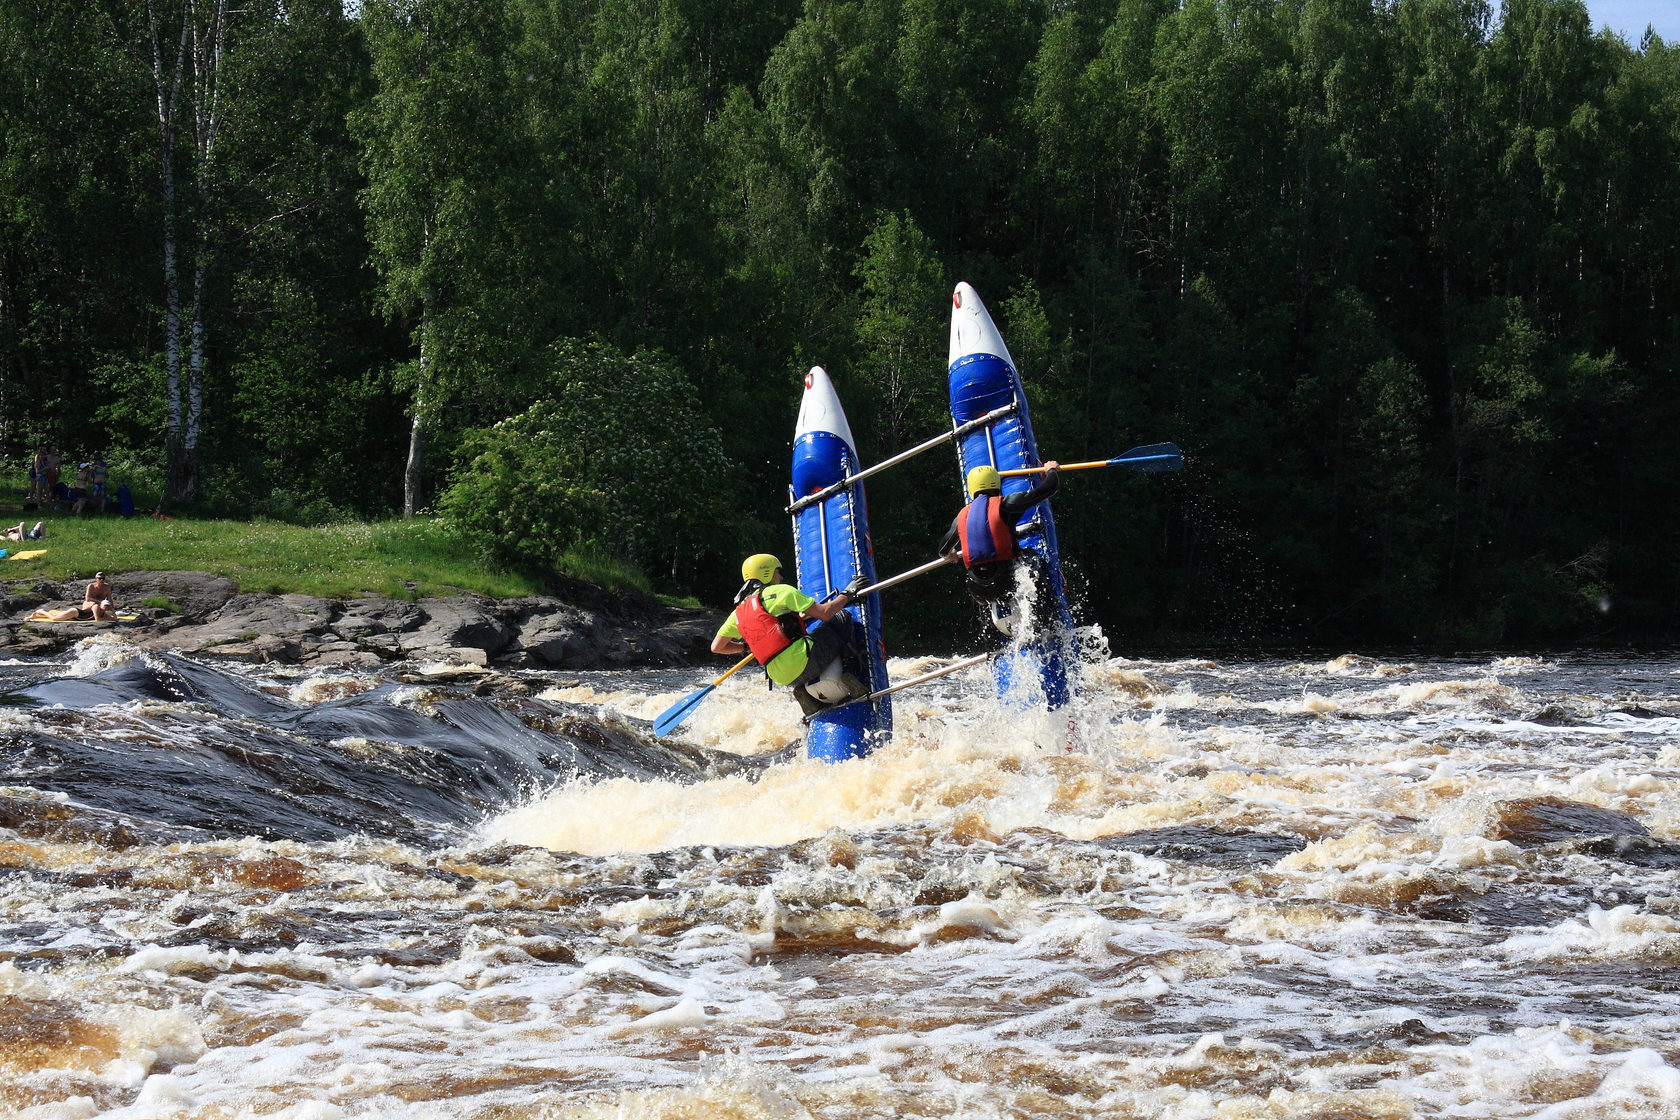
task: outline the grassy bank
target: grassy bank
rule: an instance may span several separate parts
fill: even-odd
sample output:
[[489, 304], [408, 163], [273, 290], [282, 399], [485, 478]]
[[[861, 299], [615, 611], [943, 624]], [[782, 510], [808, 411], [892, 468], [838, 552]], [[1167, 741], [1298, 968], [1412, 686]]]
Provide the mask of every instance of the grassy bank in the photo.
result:
[[[412, 598], [471, 592], [497, 597], [543, 594], [550, 590], [539, 576], [500, 570], [486, 563], [471, 545], [431, 519], [301, 526], [266, 520], [245, 521], [183, 517], [168, 519], [23, 511], [15, 498], [0, 506], [3, 525], [46, 523], [44, 540], [0, 543], [11, 552], [44, 549], [44, 555], [28, 560], [0, 559], [0, 579], [84, 579], [96, 571], [197, 570], [232, 578], [247, 592], [298, 593], [334, 598], [361, 595]], [[643, 574], [601, 557], [568, 554], [557, 574], [613, 590], [651, 590]]]

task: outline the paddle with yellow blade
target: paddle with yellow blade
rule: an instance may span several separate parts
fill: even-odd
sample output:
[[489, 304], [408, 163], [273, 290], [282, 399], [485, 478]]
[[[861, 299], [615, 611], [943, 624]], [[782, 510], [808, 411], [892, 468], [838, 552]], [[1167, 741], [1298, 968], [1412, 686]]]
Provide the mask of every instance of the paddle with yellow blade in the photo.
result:
[[[1134, 448], [1117, 457], [1111, 459], [1060, 465], [1060, 472], [1118, 466], [1145, 473], [1153, 473], [1180, 470], [1183, 465], [1182, 453], [1175, 443], [1161, 443]], [[1000, 477], [1020, 476], [1044, 472], [1044, 466], [998, 471]]]

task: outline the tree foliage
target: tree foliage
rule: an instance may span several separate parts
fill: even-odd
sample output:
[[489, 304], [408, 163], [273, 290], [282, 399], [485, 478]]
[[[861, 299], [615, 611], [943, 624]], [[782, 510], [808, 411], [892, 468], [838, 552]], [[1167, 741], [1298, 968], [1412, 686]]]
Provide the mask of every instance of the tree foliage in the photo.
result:
[[[185, 117], [177, 139], [182, 227], [213, 233], [198, 299], [187, 267], [182, 306], [203, 313], [203, 485], [208, 502], [241, 509], [386, 512], [444, 490], [451, 516], [507, 562], [541, 563], [570, 547], [613, 551], [681, 590], [721, 600], [733, 586], [733, 554], [785, 539], [785, 482], [800, 375], [813, 363], [833, 374], [868, 461], [943, 430], [947, 298], [958, 279], [980, 289], [1021, 365], [1043, 454], [1071, 461], [1173, 438], [1189, 455], [1181, 476], [1070, 476], [1056, 511], [1083, 610], [1120, 641], [1613, 640], [1672, 637], [1680, 623], [1673, 439], [1680, 318], [1680, 50], [1596, 32], [1581, 0], [771, 0], [367, 0], [348, 15], [336, 0], [230, 7], [214, 159], [200, 161]], [[164, 470], [170, 333], [156, 100], [145, 4], [60, 5], [0, 0], [0, 438], [14, 458], [39, 439], [111, 451], [149, 478]], [[951, 460], [934, 455], [869, 482], [877, 565], [893, 571], [924, 559], [961, 498]], [[931, 591], [888, 613], [894, 637], [946, 643], [969, 619], [959, 597]], [[170, 0], [168, 18], [220, 9], [206, 0]], [[705, 504], [671, 479], [703, 477]]]
[[550, 348], [540, 399], [519, 414], [464, 437], [461, 468], [440, 502], [446, 518], [498, 560], [530, 567], [552, 566], [570, 549], [605, 553], [644, 570], [681, 570], [698, 558], [716, 554], [724, 544], [717, 535], [728, 508], [725, 496], [731, 473], [719, 434], [695, 405], [692, 385], [663, 355], [646, 350], [627, 356], [604, 343], [563, 340]]

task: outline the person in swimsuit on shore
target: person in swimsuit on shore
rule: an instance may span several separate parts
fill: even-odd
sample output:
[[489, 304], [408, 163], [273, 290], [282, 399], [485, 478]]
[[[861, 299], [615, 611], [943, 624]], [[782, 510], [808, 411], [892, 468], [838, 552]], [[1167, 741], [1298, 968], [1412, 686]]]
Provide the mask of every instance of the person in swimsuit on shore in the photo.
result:
[[95, 620], [107, 620], [115, 615], [114, 598], [114, 590], [104, 572], [97, 572], [92, 582], [88, 585], [84, 595], [84, 600], [79, 610], [80, 617], [90, 617]]
[[96, 510], [103, 513], [107, 504], [108, 468], [102, 454], [97, 454], [92, 461], [92, 489], [91, 494]]
[[44, 443], [39, 445], [31, 462], [29, 499], [33, 502], [50, 501], [50, 490], [47, 484], [47, 465], [48, 445]]

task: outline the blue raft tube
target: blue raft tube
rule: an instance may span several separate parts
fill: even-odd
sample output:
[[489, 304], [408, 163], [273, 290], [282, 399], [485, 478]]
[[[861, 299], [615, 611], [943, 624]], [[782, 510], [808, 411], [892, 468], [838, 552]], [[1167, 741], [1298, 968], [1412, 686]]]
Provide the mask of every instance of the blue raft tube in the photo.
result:
[[[957, 442], [961, 477], [976, 466], [990, 465], [1002, 471], [1041, 465], [1018, 372], [998, 330], [976, 291], [964, 281], [953, 292], [948, 374], [950, 411], [954, 424], [959, 426], [998, 410], [1007, 410], [998, 419], [962, 436]], [[1018, 523], [1019, 547], [1037, 554], [1051, 586], [1040, 601], [1053, 604], [1051, 619], [1038, 619], [1040, 631], [1025, 645], [1013, 644], [993, 662], [999, 696], [1009, 701], [1039, 691], [1050, 710], [1064, 706], [1071, 700], [1067, 644], [1074, 625], [1061, 566], [1055, 526], [1048, 500], [1026, 511]], [[1028, 476], [1003, 479], [1004, 494], [1027, 491], [1037, 480]], [[1037, 684], [1036, 690], [1021, 686]]]
[[[800, 590], [820, 601], [849, 585], [860, 574], [871, 584], [877, 582], [862, 482], [841, 488], [822, 500], [796, 509], [792, 516], [797, 574]], [[806, 376], [793, 447], [790, 506], [858, 472], [856, 444], [829, 375], [820, 367], [813, 367]], [[868, 702], [853, 703], [813, 717], [807, 730], [808, 757], [838, 762], [863, 757], [890, 738], [892, 725], [891, 697], [883, 696]], [[864, 648], [860, 678], [871, 693], [888, 687], [879, 592], [847, 607]]]

